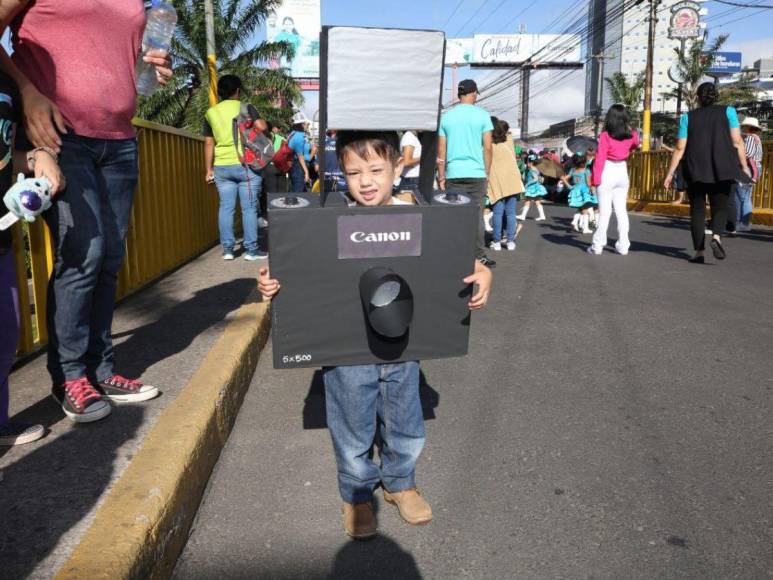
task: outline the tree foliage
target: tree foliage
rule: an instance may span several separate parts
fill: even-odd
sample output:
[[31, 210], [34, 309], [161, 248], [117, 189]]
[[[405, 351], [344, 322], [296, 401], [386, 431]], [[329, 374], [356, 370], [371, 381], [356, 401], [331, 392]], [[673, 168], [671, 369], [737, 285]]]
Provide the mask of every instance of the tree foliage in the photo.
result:
[[759, 89], [755, 87], [756, 75], [750, 72], [745, 72], [737, 81], [725, 86], [720, 89], [720, 94], [719, 103], [725, 105], [736, 106], [751, 103], [757, 100]]
[[[267, 68], [269, 62], [277, 62], [283, 57], [293, 57], [293, 47], [287, 42], [255, 41], [257, 32], [269, 14], [281, 4], [281, 0], [212, 0], [214, 9], [214, 26], [218, 75], [233, 74], [241, 78], [246, 89], [242, 97], [243, 101], [252, 103], [263, 117], [276, 124], [287, 124], [292, 113], [291, 105], [301, 99], [301, 89], [284, 68]], [[177, 12], [178, 21], [171, 49], [173, 60], [174, 75], [168, 86], [160, 87], [151, 97], [140, 97], [137, 113], [141, 118], [199, 133], [209, 102], [209, 75], [207, 63], [207, 43], [203, 0], [170, 0]], [[277, 108], [277, 102], [287, 103], [285, 108]]]
[[625, 105], [631, 116], [631, 121], [634, 126], [638, 127], [639, 123], [639, 116], [638, 109], [642, 102], [645, 80], [644, 71], [638, 74], [629, 82], [627, 76], [621, 72], [616, 72], [610, 77], [606, 77], [605, 80], [613, 102]]
[[[674, 64], [679, 74], [686, 81], [681, 84], [681, 99], [689, 111], [698, 107], [697, 89], [706, 76], [709, 69], [713, 66], [717, 53], [727, 40], [728, 35], [721, 35], [709, 42], [706, 34], [695, 40], [683, 51], [679, 48], [674, 49], [676, 57]], [[667, 94], [669, 98], [679, 99], [679, 85]]]

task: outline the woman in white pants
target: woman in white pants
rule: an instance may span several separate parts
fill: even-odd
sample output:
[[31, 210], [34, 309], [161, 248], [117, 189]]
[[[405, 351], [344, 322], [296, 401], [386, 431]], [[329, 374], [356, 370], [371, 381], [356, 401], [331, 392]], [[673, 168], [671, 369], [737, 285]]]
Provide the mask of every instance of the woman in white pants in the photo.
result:
[[607, 112], [603, 131], [599, 138], [599, 146], [592, 170], [592, 182], [596, 186], [599, 206], [598, 225], [593, 237], [592, 245], [588, 249], [589, 254], [600, 255], [607, 242], [607, 232], [613, 208], [614, 209], [619, 233], [615, 248], [620, 255], [627, 255], [630, 246], [629, 235], [629, 223], [627, 211], [627, 200], [629, 181], [626, 160], [632, 151], [639, 147], [638, 134], [629, 126], [629, 115], [624, 105], [614, 103]]

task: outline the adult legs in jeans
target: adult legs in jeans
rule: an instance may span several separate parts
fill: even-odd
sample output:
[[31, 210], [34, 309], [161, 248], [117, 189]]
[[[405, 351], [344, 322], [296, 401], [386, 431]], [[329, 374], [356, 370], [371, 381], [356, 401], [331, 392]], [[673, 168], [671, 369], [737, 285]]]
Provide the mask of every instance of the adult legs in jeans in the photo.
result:
[[225, 253], [233, 251], [235, 240], [233, 225], [237, 197], [242, 209], [242, 222], [244, 238], [243, 246], [246, 252], [253, 252], [257, 250], [258, 227], [257, 222], [257, 199], [263, 179], [258, 175], [240, 165], [215, 166], [215, 181], [220, 198], [219, 219], [218, 218], [221, 244]]
[[220, 238], [220, 242], [224, 252], [229, 253], [233, 252], [235, 244], [235, 239], [233, 227], [234, 214], [238, 195], [238, 182], [230, 178], [229, 173], [225, 166], [215, 166], [214, 170], [215, 182], [219, 196], [219, 203], [218, 222]]
[[[415, 466], [424, 444], [425, 436], [419, 393], [419, 362], [402, 363], [332, 367], [324, 370], [327, 418], [337, 462], [339, 491], [343, 500], [350, 503], [369, 502], [380, 481], [388, 491], [396, 492], [415, 487]], [[371, 458], [377, 425], [379, 427], [383, 444], [381, 451], [381, 468]]]
[[733, 182], [705, 183], [697, 182], [690, 185], [688, 189], [688, 194], [690, 203], [691, 223], [691, 230], [694, 250], [701, 255], [705, 248], [705, 205], [707, 195], [710, 201], [711, 213], [711, 229], [713, 233], [713, 239], [720, 240], [720, 233], [726, 224], [727, 206], [729, 193]]
[[0, 335], [0, 428], [8, 422], [9, 393], [8, 376], [14, 360], [19, 336], [19, 312], [18, 293], [13, 252], [9, 251], [5, 254], [0, 254], [0, 327], [2, 331]]
[[467, 193], [480, 207], [480, 212], [477, 236], [476, 241], [476, 258], [479, 259], [485, 256], [485, 227], [483, 217], [484, 198], [487, 193], [487, 180], [484, 178], [459, 178], [447, 180], [447, 190], [455, 192]]
[[748, 230], [750, 227], [750, 221], [753, 210], [751, 198], [753, 188], [753, 184], [735, 184], [734, 190], [736, 217], [736, 226], [743, 230]]
[[243, 245], [246, 252], [253, 253], [258, 250], [258, 221], [257, 223], [259, 197], [262, 187], [262, 177], [250, 170], [246, 170], [242, 169], [242, 178], [239, 184], [239, 197], [242, 210], [243, 240]]
[[128, 228], [134, 191], [138, 178], [136, 140], [105, 140], [80, 137], [70, 134], [64, 136], [59, 164], [67, 180], [67, 188], [58, 194], [52, 207], [45, 215], [54, 242], [55, 258], [47, 296], [47, 324], [49, 335], [48, 368], [55, 384], [89, 375], [98, 380], [103, 380], [113, 375], [114, 358], [111, 334], [117, 276], [124, 254], [124, 241]]
[[506, 236], [508, 241], [514, 241], [515, 235], [516, 206], [517, 200], [516, 196], [512, 195], [497, 201], [492, 207], [493, 218], [492, 219], [492, 234], [494, 242], [498, 242], [502, 239], [503, 223], [503, 217], [506, 221]]
[[305, 176], [302, 168], [297, 161], [294, 161], [290, 171], [290, 176], [291, 186], [290, 191], [296, 193], [301, 193], [305, 191]]

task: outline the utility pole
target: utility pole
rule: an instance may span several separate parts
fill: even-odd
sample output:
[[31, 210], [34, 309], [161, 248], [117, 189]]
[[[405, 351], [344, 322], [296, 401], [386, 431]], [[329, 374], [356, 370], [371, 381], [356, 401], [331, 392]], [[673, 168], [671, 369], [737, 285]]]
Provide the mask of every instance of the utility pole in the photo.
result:
[[650, 151], [652, 93], [653, 77], [654, 47], [657, 21], [656, 12], [660, 0], [648, 0], [649, 4], [649, 28], [647, 50], [647, 59], [645, 77], [645, 86], [642, 137], [642, 151]]
[[604, 51], [591, 56], [592, 59], [599, 63], [599, 74], [597, 82], [597, 88], [596, 103], [594, 119], [594, 134], [595, 138], [598, 138], [600, 132], [601, 118], [603, 111], [603, 90], [604, 74], [605, 60], [615, 58], [611, 55], [607, 55]]
[[457, 81], [457, 64], [451, 65], [452, 71], [452, 85], [451, 89], [452, 93], [452, 104], [456, 104], [458, 100], [457, 89], [458, 88]]
[[521, 67], [522, 74], [521, 77], [521, 140], [525, 142], [528, 137], [529, 100], [530, 85], [530, 79], [531, 65], [525, 65]]
[[216, 54], [214, 27], [214, 13], [212, 0], [204, 0], [207, 53], [207, 60], [209, 83], [209, 98], [210, 106], [217, 104], [217, 77]]

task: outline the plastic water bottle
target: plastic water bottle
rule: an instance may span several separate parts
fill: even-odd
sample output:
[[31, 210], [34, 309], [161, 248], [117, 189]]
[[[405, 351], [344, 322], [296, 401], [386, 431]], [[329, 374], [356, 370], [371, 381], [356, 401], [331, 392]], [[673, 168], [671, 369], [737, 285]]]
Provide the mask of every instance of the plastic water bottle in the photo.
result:
[[155, 65], [143, 62], [143, 56], [150, 50], [160, 49], [165, 50], [169, 49], [176, 25], [177, 19], [176, 11], [172, 5], [162, 0], [153, 0], [152, 6], [147, 15], [146, 25], [143, 37], [141, 55], [137, 62], [135, 71], [136, 75], [136, 86], [138, 94], [146, 96], [152, 95], [158, 84], [156, 76]]

